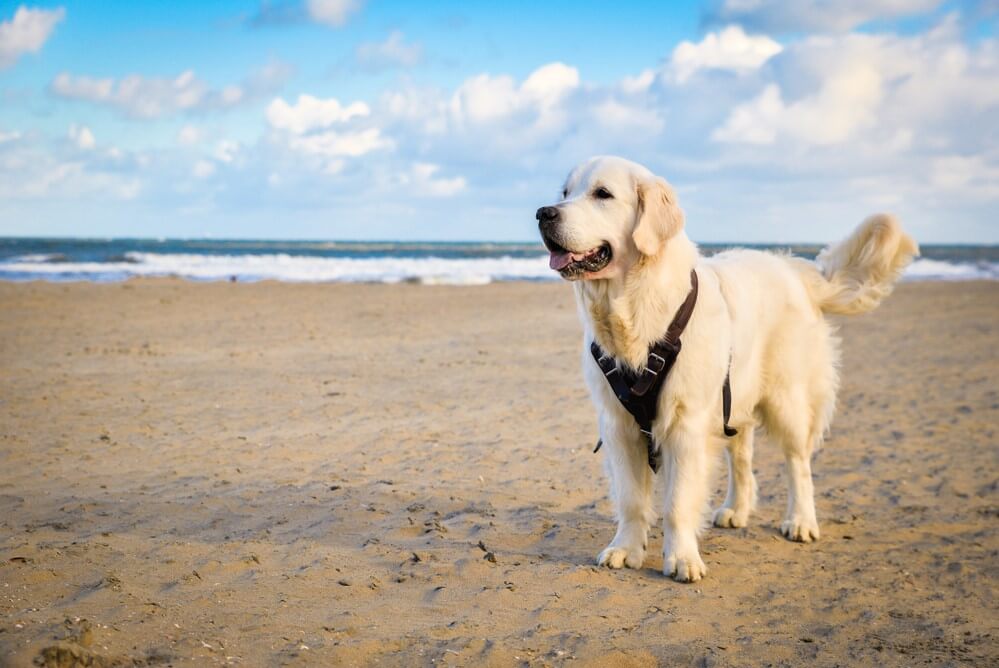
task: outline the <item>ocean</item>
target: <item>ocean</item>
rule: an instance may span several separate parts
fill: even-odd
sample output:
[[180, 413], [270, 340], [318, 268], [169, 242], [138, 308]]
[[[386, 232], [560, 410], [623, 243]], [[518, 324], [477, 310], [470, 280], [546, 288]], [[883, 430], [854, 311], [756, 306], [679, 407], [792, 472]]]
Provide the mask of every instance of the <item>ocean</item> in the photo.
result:
[[[0, 281], [27, 281], [32, 280], [113, 282], [141, 276], [173, 276], [196, 281], [247, 281], [417, 283], [474, 285], [502, 281], [537, 281], [556, 280], [558, 276], [548, 268], [548, 256], [540, 243], [296, 241], [181, 239], [94, 239], [0, 238]], [[999, 280], [999, 246], [969, 245], [924, 245], [921, 256], [907, 269], [905, 280]], [[782, 249], [812, 259], [822, 246], [816, 245], [701, 244], [702, 253], [711, 254], [736, 246], [763, 249]]]

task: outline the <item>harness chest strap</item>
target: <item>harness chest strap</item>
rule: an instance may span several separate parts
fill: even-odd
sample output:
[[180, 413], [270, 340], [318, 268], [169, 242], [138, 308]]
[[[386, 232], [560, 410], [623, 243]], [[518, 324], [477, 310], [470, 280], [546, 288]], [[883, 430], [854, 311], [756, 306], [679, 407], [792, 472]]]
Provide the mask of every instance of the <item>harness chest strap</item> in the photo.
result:
[[[649, 466], [657, 473], [659, 463], [658, 452], [652, 432], [652, 425], [658, 413], [658, 399], [665, 379], [675, 363], [682, 347], [680, 337], [690, 319], [697, 299], [698, 283], [696, 272], [691, 270], [691, 289], [672, 320], [664, 336], [652, 345], [643, 369], [636, 374], [620, 368], [613, 357], [606, 354], [595, 341], [591, 343], [591, 354], [603, 373], [615, 395], [626, 410], [633, 416], [646, 439]], [[724, 433], [728, 438], [738, 433], [728, 425], [731, 406], [731, 394], [728, 373], [723, 388], [723, 402]], [[593, 452], [598, 451], [602, 445], [601, 439]]]

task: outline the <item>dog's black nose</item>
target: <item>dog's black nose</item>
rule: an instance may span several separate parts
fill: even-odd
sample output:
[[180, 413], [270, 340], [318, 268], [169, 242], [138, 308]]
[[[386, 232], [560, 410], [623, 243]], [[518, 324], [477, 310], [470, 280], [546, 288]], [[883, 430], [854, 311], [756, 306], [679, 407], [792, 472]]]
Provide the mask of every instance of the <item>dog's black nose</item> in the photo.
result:
[[536, 217], [540, 225], [556, 222], [559, 218], [560, 213], [557, 207], [550, 206], [546, 206], [538, 209], [536, 213]]

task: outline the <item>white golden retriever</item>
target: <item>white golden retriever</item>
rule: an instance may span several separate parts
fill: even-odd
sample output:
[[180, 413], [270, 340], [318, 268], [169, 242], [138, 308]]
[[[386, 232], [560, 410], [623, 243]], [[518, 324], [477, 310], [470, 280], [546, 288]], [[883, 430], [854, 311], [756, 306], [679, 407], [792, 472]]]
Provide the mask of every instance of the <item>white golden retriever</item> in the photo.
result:
[[[726, 447], [729, 473], [727, 499], [712, 515], [716, 527], [745, 527], [756, 499], [756, 485], [752, 468], [754, 429], [760, 424], [783, 447], [789, 490], [782, 533], [791, 540], [809, 542], [819, 538], [810, 461], [831, 421], [837, 388], [838, 342], [824, 314], [856, 314], [872, 310], [889, 294], [905, 266], [918, 254], [918, 247], [890, 215], [868, 217], [846, 240], [825, 249], [814, 262], [785, 255], [741, 249], [703, 258], [684, 232], [684, 217], [671, 186], [644, 167], [617, 157], [594, 157], [571, 171], [558, 204], [538, 209], [540, 231], [551, 256], [551, 267], [573, 283], [584, 332], [583, 374], [599, 413], [599, 426], [618, 524], [615, 537], [597, 558], [601, 566], [640, 568], [646, 556], [648, 532], [657, 515], [653, 498], [654, 474], [647, 462], [646, 443], [631, 415], [622, 407], [589, 351], [593, 340], [620, 365], [639, 371], [645, 364], [650, 346], [661, 337], [691, 288], [691, 269], [696, 270], [700, 290], [692, 316], [682, 336], [682, 351], [663, 386], [652, 432], [663, 462], [658, 475], [665, 478], [663, 572], [684, 583], [700, 580], [707, 572], [698, 550], [698, 533], [706, 523], [713, 453]], [[730, 423], [739, 433], [728, 440], [723, 435], [722, 387], [728, 370], [731, 374], [732, 408]]]

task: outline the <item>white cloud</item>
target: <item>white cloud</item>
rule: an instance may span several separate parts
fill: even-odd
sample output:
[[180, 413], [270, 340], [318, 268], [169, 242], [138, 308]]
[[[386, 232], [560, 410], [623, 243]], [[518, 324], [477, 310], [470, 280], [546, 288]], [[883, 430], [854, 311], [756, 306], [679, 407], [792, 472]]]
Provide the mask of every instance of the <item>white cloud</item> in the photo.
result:
[[524, 82], [518, 86], [510, 76], [492, 76], [483, 74], [469, 78], [459, 86], [450, 101], [450, 111], [454, 120], [460, 124], [487, 124], [508, 118], [520, 112], [527, 112], [543, 116], [552, 111], [565, 97], [579, 86], [580, 80], [578, 69], [557, 62], [543, 66], [532, 72]]
[[366, 120], [372, 113], [367, 104], [359, 102], [344, 105], [334, 98], [322, 99], [303, 93], [292, 106], [280, 98], [271, 101], [265, 112], [267, 121], [272, 130], [271, 138], [274, 145], [309, 159], [308, 166], [328, 176], [341, 174], [345, 165], [344, 158], [358, 158], [374, 151], [392, 149], [395, 143], [385, 136], [379, 127], [357, 127], [357, 123]]
[[658, 110], [654, 109], [632, 106], [611, 98], [594, 105], [592, 112], [595, 118], [606, 127], [631, 132], [639, 132], [645, 135], [656, 135], [664, 129], [664, 122]]
[[245, 78], [239, 86], [246, 98], [255, 99], [268, 95], [280, 89], [295, 74], [295, 67], [283, 61], [273, 60], [267, 64], [253, 71]]
[[771, 144], [782, 134], [806, 144], [827, 145], [847, 142], [859, 131], [875, 124], [877, 109], [883, 98], [882, 80], [880, 74], [872, 67], [858, 67], [851, 70], [840, 72], [823, 83], [818, 92], [790, 104], [784, 104], [779, 87], [770, 83], [757, 98], [734, 109], [725, 123], [713, 133], [712, 138], [719, 141], [738, 142], [754, 144]]
[[799, 31], [822, 32], [845, 32], [875, 20], [885, 20], [926, 13], [941, 5], [943, 0], [798, 0], [791, 2], [784, 0], [724, 0], [718, 7], [708, 13], [708, 21], [714, 23], [738, 23], [751, 28], [772, 32], [795, 32]]
[[415, 163], [411, 168], [409, 173], [404, 175], [402, 179], [403, 183], [409, 184], [413, 193], [417, 195], [436, 197], [451, 197], [465, 190], [467, 186], [466, 178], [460, 176], [449, 178], [441, 178], [436, 176], [440, 169], [440, 165], [429, 163]]
[[328, 157], [358, 157], [376, 150], [392, 148], [393, 144], [390, 140], [382, 136], [381, 131], [377, 128], [369, 128], [364, 130], [350, 131], [336, 131], [330, 130], [303, 136], [292, 136], [288, 145], [293, 149], [309, 154]]
[[933, 160], [930, 172], [930, 184], [936, 188], [948, 192], [952, 192], [964, 197], [979, 198], [989, 200], [999, 200], [999, 160], [989, 160], [984, 156], [945, 155]]
[[22, 5], [16, 10], [12, 19], [0, 23], [0, 70], [12, 66], [24, 53], [37, 53], [48, 39], [58, 23], [65, 17], [65, 10], [61, 8], [50, 10], [28, 8]]
[[725, 70], [740, 73], [756, 70], [768, 60], [782, 51], [782, 46], [767, 36], [755, 36], [747, 35], [740, 26], [729, 26], [718, 32], [709, 33], [698, 43], [683, 41], [673, 50], [668, 68], [671, 78], [676, 82], [682, 84], [700, 70], [709, 69]]
[[513, 79], [508, 76], [492, 77], [485, 73], [466, 80], [453, 95], [450, 106], [452, 115], [461, 121], [467, 120], [473, 123], [483, 123], [493, 121], [511, 115], [519, 106], [520, 96]]
[[325, 163], [322, 169], [322, 173], [328, 176], [336, 176], [342, 173], [344, 168], [346, 165], [346, 161], [342, 159], [333, 159], [325, 162]]
[[[571, 117], [570, 100], [581, 91], [580, 75], [576, 69], [562, 63], [552, 63], [538, 68], [520, 82], [507, 75], [480, 74], [467, 78], [452, 92], [430, 88], [416, 88], [409, 84], [396, 91], [388, 91], [382, 95], [379, 106], [372, 112], [371, 121], [391, 132], [394, 138], [433, 144], [432, 153], [453, 157], [459, 154], [509, 159], [563, 133]], [[423, 159], [419, 154], [412, 157]]]
[[636, 76], [627, 76], [622, 79], [619, 85], [623, 92], [630, 94], [634, 94], [646, 92], [655, 81], [656, 73], [652, 68], [644, 70]]
[[752, 144], [769, 144], [775, 142], [779, 120], [785, 109], [779, 86], [775, 84], [768, 84], [758, 97], [733, 109], [724, 124], [712, 133], [712, 139], [724, 142], [738, 142]]
[[364, 6], [364, 0], [306, 0], [306, 12], [313, 21], [334, 27], [341, 27], [346, 24], [351, 15], [359, 11]]
[[96, 145], [96, 140], [91, 130], [86, 126], [79, 126], [73, 123], [68, 130], [68, 136], [71, 142], [78, 148], [82, 150], [88, 150], [93, 149]]
[[115, 83], [113, 79], [97, 79], [84, 76], [75, 77], [67, 73], [60, 73], [53, 81], [51, 85], [53, 92], [62, 97], [80, 99], [96, 102], [103, 102], [111, 98]]
[[423, 47], [419, 44], [406, 44], [401, 31], [393, 30], [385, 41], [362, 43], [355, 49], [355, 58], [360, 68], [369, 71], [375, 72], [397, 67], [409, 68], [419, 64], [423, 58]]
[[337, 100], [332, 98], [324, 100], [304, 94], [299, 96], [297, 102], [292, 106], [280, 98], [274, 99], [266, 109], [266, 118], [271, 127], [282, 130], [286, 130], [295, 134], [302, 134], [318, 129], [327, 128], [334, 124], [347, 122], [354, 118], [370, 116], [370, 108], [364, 102], [357, 102], [344, 106]]
[[219, 98], [222, 106], [227, 107], [234, 106], [242, 100], [244, 96], [244, 92], [242, 88], [236, 85], [227, 85], [219, 93]]
[[22, 136], [20, 132], [14, 131], [10, 132], [0, 131], [0, 144], [16, 141], [18, 139]]
[[111, 79], [93, 79], [85, 76], [75, 77], [67, 73], [60, 73], [52, 82], [51, 89], [58, 96], [70, 99], [77, 99], [116, 107], [130, 116], [141, 118], [156, 118], [192, 109], [201, 105], [209, 93], [208, 86], [194, 75], [193, 71], [186, 70], [173, 79], [147, 78], [137, 75], [127, 76], [117, 82]]
[[711, 136], [717, 141], [766, 145], [784, 139], [804, 145], [839, 145], [863, 140], [870, 146], [875, 139], [883, 150], [906, 151], [921, 139], [911, 129], [925, 127], [928, 139], [933, 127], [941, 123], [956, 123], [945, 131], [952, 136], [963, 135], [973, 123], [958, 121], [962, 117], [969, 120], [999, 105], [999, 61], [994, 54], [997, 45], [985, 42], [974, 52], [962, 43], [955, 25], [947, 22], [925, 35], [913, 37], [855, 34], [833, 37], [812, 37], [799, 42], [780, 55], [782, 81], [770, 81], [756, 97], [735, 107]]
[[416, 125], [415, 129], [421, 133], [441, 135], [446, 131], [448, 126], [448, 105], [446, 93], [433, 89], [424, 89], [408, 86], [400, 90], [390, 90], [383, 93], [378, 106], [381, 112], [394, 119]]
[[[429, 88], [417, 88], [410, 85], [383, 93], [371, 118], [403, 125], [405, 132], [438, 136], [434, 141], [445, 141], [445, 137], [461, 135], [463, 139], [481, 141], [494, 139], [515, 148], [551, 131], [557, 131], [566, 117], [569, 99], [581, 89], [580, 75], [576, 68], [556, 62], [539, 67], [520, 82], [507, 75], [477, 74], [466, 79], [452, 92]], [[507, 133], [502, 136], [491, 136], [488, 131], [503, 128]]]
[[186, 70], [172, 78], [145, 77], [133, 74], [120, 79], [77, 76], [64, 72], [57, 75], [49, 86], [52, 93], [66, 99], [79, 100], [112, 107], [133, 118], [156, 119], [193, 111], [208, 111], [228, 109], [270, 93], [282, 85], [291, 73], [291, 68], [280, 63], [273, 63], [253, 73], [239, 84], [226, 85], [220, 89], [214, 89], [196, 76], [192, 70]]
[[214, 153], [214, 158], [220, 162], [225, 163], [230, 163], [234, 162], [240, 153], [241, 147], [239, 143], [231, 140], [221, 140], [216, 145]]
[[562, 100], [568, 93], [580, 86], [580, 77], [577, 69], [560, 62], [556, 62], [541, 67], [532, 72], [520, 87], [520, 94], [528, 101], [535, 102], [544, 107], [550, 107]]
[[192, 146], [198, 144], [202, 140], [203, 134], [199, 128], [193, 125], [185, 125], [177, 132], [177, 142], [183, 146]]
[[113, 155], [114, 151], [102, 152], [91, 150], [81, 151], [63, 141], [47, 142], [37, 135], [28, 135], [15, 142], [0, 143], [0, 198], [6, 202], [43, 200], [48, 203], [58, 200], [76, 208], [83, 200], [100, 201], [102, 206], [110, 205], [110, 200], [134, 200], [142, 194], [141, 166], [136, 161]]
[[216, 172], [216, 165], [210, 161], [202, 159], [197, 161], [192, 168], [192, 175], [199, 179], [206, 179], [212, 177]]

